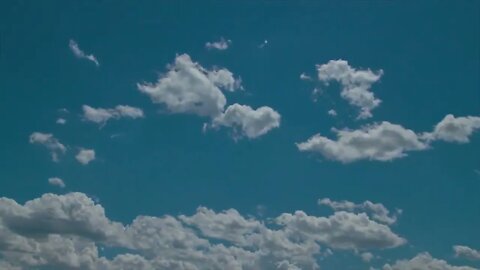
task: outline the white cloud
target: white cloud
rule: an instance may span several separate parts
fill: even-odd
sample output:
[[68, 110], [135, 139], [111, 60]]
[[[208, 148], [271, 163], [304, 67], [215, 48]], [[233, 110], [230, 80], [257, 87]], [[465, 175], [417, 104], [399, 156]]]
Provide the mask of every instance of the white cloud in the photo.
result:
[[29, 138], [29, 142], [33, 144], [40, 144], [46, 147], [50, 152], [53, 161], [58, 162], [59, 160], [59, 154], [63, 154], [65, 153], [67, 149], [66, 148], [63, 144], [59, 142], [59, 140], [54, 137], [53, 134], [37, 132], [35, 132], [31, 134]]
[[382, 161], [387, 161], [406, 156], [407, 151], [423, 150], [428, 148], [428, 144], [422, 141], [416, 133], [399, 125], [388, 123], [390, 122], [383, 122], [378, 124], [367, 125], [358, 130], [334, 130], [338, 136], [336, 141], [317, 134], [313, 136], [305, 142], [297, 143], [297, 147], [301, 151], [320, 153], [325, 158], [342, 162], [347, 163], [363, 159]]
[[300, 75], [300, 79], [305, 81], [309, 81], [313, 79], [308, 75], [304, 73], [301, 73]]
[[453, 266], [447, 263], [446, 261], [433, 258], [430, 254], [426, 253], [420, 253], [415, 257], [410, 260], [399, 260], [392, 265], [386, 264], [383, 268], [383, 270], [418, 270], [422, 269], [429, 270], [477, 270], [471, 267], [465, 266]]
[[102, 125], [104, 125], [111, 119], [129, 118], [132, 119], [143, 118], [144, 114], [142, 110], [138, 108], [125, 105], [118, 105], [114, 108], [110, 109], [98, 108], [94, 108], [88, 105], [82, 105], [83, 113], [83, 118], [87, 121], [93, 122]]
[[381, 203], [374, 203], [368, 200], [360, 204], [356, 204], [352, 202], [348, 201], [333, 201], [327, 197], [323, 199], [319, 199], [318, 202], [321, 205], [325, 205], [331, 208], [335, 211], [344, 211], [353, 212], [359, 210], [364, 211], [371, 216], [371, 218], [379, 222], [391, 225], [397, 221], [397, 216], [402, 210], [397, 210], [395, 214], [391, 215], [389, 210]]
[[209, 77], [209, 72], [197, 63], [193, 62], [188, 54], [183, 54], [177, 56], [173, 65], [169, 66], [169, 71], [165, 74], [161, 76], [157, 82], [153, 84], [138, 84], [138, 89], [149, 96], [154, 103], [165, 105], [168, 110], [173, 113], [187, 113], [213, 117], [219, 115], [223, 110], [226, 103], [226, 98], [218, 86], [218, 81], [212, 81]]
[[480, 117], [472, 116], [460, 117], [456, 117], [451, 114], [448, 114], [435, 126], [433, 132], [428, 133], [424, 133], [423, 136], [428, 140], [441, 140], [449, 142], [465, 143], [469, 142], [469, 138], [476, 130], [480, 129]]
[[464, 258], [471, 260], [480, 260], [480, 251], [478, 250], [473, 249], [467, 246], [457, 245], [453, 246], [453, 248], [455, 253], [455, 257]]
[[[317, 259], [321, 255], [319, 242], [333, 248], [348, 249], [374, 249], [391, 248], [402, 244], [406, 241], [392, 232], [387, 226], [376, 223], [363, 214], [357, 214], [338, 212], [329, 217], [309, 216], [300, 211], [290, 214], [285, 213], [274, 219], [257, 220], [252, 217], [247, 218], [234, 209], [218, 212], [200, 206], [194, 215], [168, 216], [157, 217], [151, 216], [137, 216], [128, 226], [112, 221], [106, 216], [104, 208], [82, 193], [69, 193], [64, 195], [46, 194], [39, 198], [27, 202], [22, 205], [8, 198], [0, 198], [0, 265], [25, 269], [66, 269], [107, 270], [169, 269], [190, 270], [208, 269], [217, 270], [229, 269], [238, 270], [318, 269]], [[119, 253], [111, 259], [101, 256], [98, 251], [99, 245], [106, 249], [115, 248]]]
[[57, 186], [63, 188], [66, 186], [63, 180], [57, 177], [51, 177], [53, 178], [49, 178], [48, 181], [50, 185]]
[[77, 161], [82, 164], [85, 165], [86, 165], [92, 161], [95, 160], [95, 151], [92, 149], [80, 149], [80, 150], [76, 156]]
[[337, 116], [337, 112], [335, 110], [331, 109], [327, 112], [329, 114], [327, 115], [333, 116]]
[[265, 134], [270, 130], [279, 126], [280, 122], [280, 115], [276, 111], [269, 107], [264, 106], [253, 110], [250, 106], [235, 104], [229, 106], [225, 109], [227, 102], [226, 98], [222, 90], [231, 92], [242, 88], [240, 79], [235, 79], [232, 72], [225, 68], [219, 69], [207, 70], [197, 63], [192, 61], [189, 55], [183, 54], [176, 57], [174, 64], [170, 65], [167, 73], [161, 76], [157, 82], [153, 84], [146, 83], [137, 85], [139, 90], [149, 96], [153, 102], [164, 105], [169, 112], [176, 113], [186, 113], [210, 118], [211, 124], [205, 124], [203, 130], [209, 127], [218, 127], [222, 126], [234, 128], [235, 136], [241, 137], [245, 136], [249, 138], [255, 138]]
[[245, 136], [252, 139], [265, 134], [271, 130], [271, 129], [279, 127], [281, 118], [280, 114], [271, 108], [265, 106], [253, 109], [249, 106], [245, 105], [233, 104], [228, 107], [223, 114], [220, 115], [213, 119], [212, 125], [215, 127], [220, 126], [232, 127], [240, 136]]
[[69, 47], [73, 53], [76, 57], [82, 59], [86, 59], [94, 63], [97, 67], [100, 65], [98, 61], [94, 55], [92, 54], [87, 54], [80, 49], [76, 41], [72, 39], [69, 42]]
[[63, 118], [58, 118], [56, 121], [56, 123], [62, 125], [66, 124], [67, 120]]
[[376, 222], [372, 220], [364, 213], [356, 214], [343, 211], [335, 212], [331, 217], [321, 217], [309, 216], [302, 211], [296, 211], [294, 215], [285, 213], [281, 215], [276, 219], [279, 224], [286, 226], [286, 230], [299, 237], [305, 237], [314, 239], [332, 248], [339, 249], [346, 249], [359, 250], [392, 248], [405, 244], [406, 240], [392, 232], [388, 226]]
[[222, 37], [219, 41], [211, 42], [207, 42], [205, 45], [206, 48], [209, 49], [224, 50], [228, 49], [229, 45], [233, 42], [230, 40], [226, 40]]
[[360, 254], [361, 259], [365, 262], [370, 262], [374, 257], [375, 256], [371, 253], [369, 252], [365, 252]]
[[349, 65], [347, 61], [343, 60], [330, 60], [327, 64], [317, 65], [318, 76], [319, 80], [327, 84], [333, 80], [339, 82], [342, 88], [341, 93], [341, 97], [347, 100], [352, 105], [360, 108], [360, 113], [358, 118], [361, 119], [372, 117], [371, 111], [381, 104], [381, 99], [376, 98], [370, 90], [372, 84], [378, 81], [383, 74], [383, 71], [374, 72], [369, 69], [365, 70], [357, 70]]

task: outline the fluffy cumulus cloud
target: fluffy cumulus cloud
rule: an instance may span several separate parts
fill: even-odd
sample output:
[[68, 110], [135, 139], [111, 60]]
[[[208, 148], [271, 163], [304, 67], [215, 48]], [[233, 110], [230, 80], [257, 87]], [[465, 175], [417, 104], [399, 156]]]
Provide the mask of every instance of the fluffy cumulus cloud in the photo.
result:
[[297, 211], [293, 214], [284, 213], [276, 219], [278, 223], [285, 226], [288, 232], [299, 237], [314, 239], [333, 248], [340, 249], [347, 249], [360, 250], [390, 248], [396, 247], [405, 244], [406, 240], [392, 232], [388, 226], [376, 222], [372, 220], [364, 213], [357, 214], [343, 211], [335, 212], [331, 217], [320, 217], [310, 216], [301, 211]]
[[75, 157], [78, 162], [84, 165], [86, 165], [95, 159], [95, 151], [92, 149], [80, 149], [78, 153]]
[[453, 116], [452, 114], [448, 114], [435, 126], [433, 131], [429, 133], [425, 133], [423, 136], [429, 140], [441, 140], [449, 142], [465, 143], [469, 142], [469, 138], [476, 130], [480, 129], [480, 117], [475, 116], [457, 117]]
[[214, 49], [219, 50], [225, 50], [229, 48], [229, 45], [233, 42], [230, 40], [226, 40], [222, 37], [220, 40], [213, 42], [207, 42], [205, 45], [206, 48], [210, 50]]
[[35, 132], [31, 134], [29, 138], [29, 142], [33, 144], [39, 144], [45, 146], [50, 152], [53, 161], [58, 162], [60, 154], [64, 154], [66, 152], [67, 148], [54, 137], [53, 134], [37, 132]]
[[51, 185], [56, 186], [63, 188], [66, 186], [63, 180], [57, 177], [53, 177], [48, 179], [48, 183]]
[[142, 110], [138, 108], [126, 105], [118, 105], [114, 108], [109, 109], [101, 108], [94, 108], [88, 105], [83, 105], [82, 107], [84, 120], [96, 123], [102, 125], [104, 125], [111, 119], [129, 118], [132, 119], [143, 118], [144, 114]]
[[81, 59], [85, 59], [94, 63], [97, 67], [100, 65], [96, 57], [92, 54], [88, 54], [83, 51], [80, 49], [78, 44], [75, 40], [71, 39], [69, 42], [69, 47], [72, 52], [77, 58]]
[[318, 76], [319, 80], [327, 84], [331, 81], [337, 81], [341, 86], [341, 97], [348, 101], [352, 105], [357, 107], [361, 110], [357, 118], [363, 119], [372, 117], [371, 111], [381, 104], [381, 100], [375, 97], [373, 93], [370, 89], [372, 85], [380, 79], [383, 73], [383, 71], [374, 72], [369, 69], [363, 70], [358, 70], [351, 67], [347, 61], [343, 60], [330, 60], [327, 64], [317, 65]]
[[426, 253], [420, 253], [415, 257], [409, 260], [400, 260], [394, 263], [393, 265], [387, 264], [383, 267], [383, 270], [421, 270], [419, 269], [426, 270], [476, 270], [476, 268], [465, 266], [454, 266], [450, 264], [443, 260], [433, 258], [430, 254]]
[[362, 203], [358, 204], [345, 200], [341, 201], [333, 201], [329, 198], [319, 199], [318, 203], [321, 205], [325, 205], [331, 208], [335, 211], [346, 211], [350, 212], [359, 211], [364, 211], [369, 214], [371, 218], [379, 222], [391, 225], [397, 221], [397, 215], [401, 213], [401, 210], [397, 210], [395, 214], [390, 214], [390, 212], [383, 204], [379, 203], [374, 203], [368, 200]]
[[240, 79], [236, 79], [231, 71], [225, 68], [208, 70], [192, 60], [188, 54], [177, 55], [173, 64], [168, 67], [168, 72], [160, 76], [159, 80], [155, 83], [147, 83], [137, 84], [139, 91], [149, 96], [153, 102], [163, 105], [170, 113], [178, 113], [193, 114], [204, 117], [209, 117], [212, 121], [211, 126], [218, 127], [220, 126], [231, 127], [236, 131], [240, 131], [238, 135], [254, 138], [263, 135], [273, 128], [279, 127], [280, 115], [270, 107], [262, 107], [255, 109], [245, 105], [234, 104], [225, 108], [227, 101], [223, 91], [232, 92], [242, 88]]
[[467, 246], [458, 245], [454, 245], [453, 248], [455, 255], [455, 257], [464, 258], [471, 260], [480, 260], [480, 251], [478, 250], [473, 249]]
[[337, 140], [330, 139], [319, 134], [313, 136], [305, 142], [297, 143], [297, 146], [300, 151], [313, 152], [319, 153], [328, 159], [334, 160], [346, 163], [364, 159], [382, 161], [387, 161], [406, 156], [406, 151], [414, 151], [423, 150], [428, 148], [428, 144], [422, 141], [415, 132], [398, 125], [387, 122], [376, 124], [368, 125], [358, 130], [334, 130], [337, 135]]
[[[219, 270], [223, 269], [244, 270], [263, 269], [267, 270], [282, 269], [319, 269], [318, 258], [322, 253], [319, 245], [324, 245], [328, 248], [355, 250], [392, 248], [405, 243], [404, 239], [394, 233], [385, 225], [377, 223], [364, 214], [349, 213], [340, 211], [329, 217], [310, 216], [299, 210], [293, 214], [285, 213], [275, 219], [259, 220], [241, 215], [238, 211], [231, 209], [219, 212], [200, 206], [193, 215], [167, 216], [160, 217], [146, 216], [138, 216], [128, 226], [111, 220], [106, 216], [104, 208], [82, 193], [69, 193], [64, 195], [46, 194], [39, 198], [20, 204], [8, 198], [0, 198], [0, 265], [8, 269], [57, 269], [116, 270], [161, 269], [195, 270], [206, 269]], [[108, 249], [115, 248], [122, 251], [111, 259], [99, 255], [99, 247]]]
[[232, 127], [237, 134], [251, 138], [255, 138], [265, 134], [271, 130], [271, 129], [279, 127], [281, 118], [280, 114], [271, 108], [266, 106], [260, 107], [256, 109], [253, 109], [249, 106], [245, 105], [233, 104], [228, 107], [225, 112], [213, 119], [212, 125], [215, 127], [220, 126]]

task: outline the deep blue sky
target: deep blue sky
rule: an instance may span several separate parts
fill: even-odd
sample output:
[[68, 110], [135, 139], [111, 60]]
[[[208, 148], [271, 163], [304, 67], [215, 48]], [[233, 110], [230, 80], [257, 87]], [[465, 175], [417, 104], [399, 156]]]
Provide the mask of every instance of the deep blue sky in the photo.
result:
[[[480, 134], [473, 134], [469, 144], [434, 142], [429, 151], [409, 152], [407, 157], [385, 162], [363, 160], [347, 164], [326, 160], [320, 156], [299, 152], [295, 144], [317, 133], [332, 136], [331, 127], [356, 129], [366, 123], [388, 121], [419, 132], [429, 131], [447, 114], [480, 116], [480, 1], [284, 1], [35, 1], [7, 1], [0, 4], [0, 111], [2, 126], [0, 134], [0, 195], [24, 202], [48, 192], [61, 193], [80, 191], [98, 199], [111, 219], [127, 223], [138, 215], [191, 214], [200, 204], [216, 210], [234, 208], [244, 214], [256, 214], [258, 205], [264, 205], [267, 217], [301, 209], [310, 214], [320, 214], [324, 212], [317, 204], [317, 199], [327, 197], [338, 200], [381, 202], [390, 209], [401, 208], [403, 212], [393, 230], [410, 241], [407, 245], [384, 253], [393, 259], [413, 256], [422, 250], [456, 263], [451, 248], [455, 243], [480, 248], [480, 174]], [[283, 116], [280, 127], [257, 139], [233, 140], [226, 130], [202, 132], [202, 124], [209, 120], [193, 115], [165, 113], [137, 90], [136, 83], [153, 80], [181, 53], [186, 53], [205, 67], [225, 67], [242, 78], [245, 92], [225, 93], [229, 104], [235, 102], [256, 107], [265, 105], [273, 108]], [[355, 121], [355, 110], [332, 89], [316, 103], [311, 101], [311, 91], [316, 84], [299, 80], [300, 72], [316, 77], [315, 65], [343, 58], [354, 67], [384, 71], [383, 78], [371, 88], [382, 104], [373, 111], [373, 119]], [[145, 119], [110, 121], [102, 128], [81, 120], [82, 104], [106, 108], [124, 104], [143, 108]], [[51, 161], [47, 151], [28, 143], [28, 136], [35, 131], [50, 133], [71, 148], [58, 164]], [[94, 54], [101, 64], [98, 68], [90, 62], [74, 57], [68, 46], [69, 39], [74, 39], [85, 52]], [[77, 147], [95, 148], [97, 159], [87, 166], [81, 166], [74, 157]], [[223, 37], [233, 41], [227, 51], [206, 50], [204, 44]], [[324, 262], [324, 269], [365, 269], [341, 264], [337, 258]], [[54, 175], [65, 180], [67, 187], [63, 190], [50, 186], [46, 180]], [[56, 124], [60, 108], [68, 109], [66, 126]], [[335, 118], [329, 117], [326, 112], [333, 107], [340, 114]], [[257, 46], [267, 39], [269, 44], [262, 50]]]

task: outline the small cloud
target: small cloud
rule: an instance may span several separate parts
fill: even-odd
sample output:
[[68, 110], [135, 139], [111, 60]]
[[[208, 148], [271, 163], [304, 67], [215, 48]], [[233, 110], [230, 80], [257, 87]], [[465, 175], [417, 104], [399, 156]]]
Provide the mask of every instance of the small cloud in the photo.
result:
[[69, 42], [69, 47], [70, 49], [77, 58], [81, 59], [85, 59], [90, 61], [94, 63], [97, 67], [100, 65], [98, 61], [94, 55], [92, 54], [87, 54], [83, 51], [80, 49], [78, 44], [75, 40], [71, 39]]
[[134, 107], [126, 105], [118, 105], [114, 108], [109, 109], [101, 108], [94, 108], [87, 105], [82, 105], [83, 112], [83, 116], [84, 120], [96, 123], [101, 125], [105, 125], [108, 120], [113, 119], [128, 118], [135, 119], [144, 117], [143, 111], [139, 108]]
[[59, 154], [63, 154], [65, 153], [67, 149], [66, 148], [63, 144], [59, 142], [59, 140], [54, 137], [53, 134], [37, 132], [35, 132], [30, 135], [29, 140], [30, 144], [40, 144], [46, 147], [50, 152], [52, 159], [55, 163], [59, 161], [58, 156]]
[[258, 48], [263, 48], [267, 46], [268, 44], [268, 40], [264, 40], [264, 42], [259, 45]]
[[222, 37], [219, 41], [211, 42], [207, 42], [205, 45], [206, 48], [210, 50], [214, 49], [219, 50], [224, 50], [228, 49], [229, 45], [233, 42], [230, 40], [226, 40]]
[[63, 180], [57, 177], [53, 177], [48, 179], [48, 183], [51, 185], [60, 187], [61, 188], [65, 188], [66, 185], [65, 184]]
[[66, 122], [66, 119], [62, 118], [58, 118], [56, 121], [56, 123], [62, 125], [66, 124], [67, 120]]
[[306, 81], [311, 81], [312, 79], [310, 76], [304, 73], [301, 73], [300, 75], [300, 79]]
[[85, 165], [86, 165], [95, 159], [95, 151], [92, 149], [81, 149], [77, 155], [76, 156], [77, 161], [82, 164]]
[[327, 112], [329, 114], [327, 115], [333, 116], [337, 116], [337, 112], [335, 110], [331, 109]]

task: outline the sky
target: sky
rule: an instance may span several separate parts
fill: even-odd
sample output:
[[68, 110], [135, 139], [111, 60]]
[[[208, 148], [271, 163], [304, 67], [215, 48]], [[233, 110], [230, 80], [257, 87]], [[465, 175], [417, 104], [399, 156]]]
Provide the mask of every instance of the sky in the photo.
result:
[[0, 2], [0, 150], [0, 269], [15, 269], [166, 269], [365, 270], [479, 270], [480, 264], [480, 1], [219, 1], [6, 1]]

